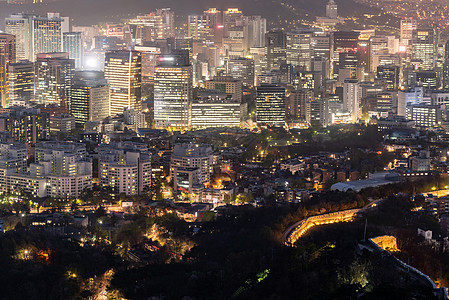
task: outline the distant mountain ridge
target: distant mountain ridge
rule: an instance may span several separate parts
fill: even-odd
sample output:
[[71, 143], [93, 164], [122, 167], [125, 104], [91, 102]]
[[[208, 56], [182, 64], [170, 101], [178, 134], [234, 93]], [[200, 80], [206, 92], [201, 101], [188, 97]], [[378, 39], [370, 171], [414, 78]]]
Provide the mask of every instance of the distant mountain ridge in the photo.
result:
[[[291, 10], [281, 4], [281, 2], [288, 3], [294, 6], [301, 15], [309, 14], [309, 16], [321, 16], [325, 14], [325, 6], [328, 0], [125, 0], [58, 0], [52, 3], [20, 5], [0, 3], [0, 17], [2, 20], [10, 14], [21, 12], [40, 14], [44, 14], [49, 11], [56, 11], [72, 18], [72, 23], [76, 25], [90, 25], [107, 21], [117, 21], [124, 18], [128, 18], [140, 13], [146, 13], [158, 8], [171, 7], [178, 16], [185, 16], [193, 14], [201, 14], [202, 11], [210, 7], [216, 7], [221, 10], [232, 7], [240, 8], [245, 15], [261, 15], [270, 20], [275, 20], [279, 18], [290, 20], [298, 17]], [[372, 10], [371, 8], [354, 2], [356, 0], [336, 0], [339, 6], [339, 10], [342, 15], [363, 11]], [[1, 28], [4, 28], [4, 24], [1, 24]]]

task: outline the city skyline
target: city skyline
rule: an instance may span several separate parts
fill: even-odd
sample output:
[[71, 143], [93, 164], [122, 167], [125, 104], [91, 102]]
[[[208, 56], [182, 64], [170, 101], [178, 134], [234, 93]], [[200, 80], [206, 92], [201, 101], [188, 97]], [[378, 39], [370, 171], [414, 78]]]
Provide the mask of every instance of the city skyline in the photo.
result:
[[0, 269], [0, 299], [199, 299], [406, 299], [449, 300], [449, 48], [448, 7], [445, 1], [285, 0], [174, 1], [118, 0], [0, 0]]

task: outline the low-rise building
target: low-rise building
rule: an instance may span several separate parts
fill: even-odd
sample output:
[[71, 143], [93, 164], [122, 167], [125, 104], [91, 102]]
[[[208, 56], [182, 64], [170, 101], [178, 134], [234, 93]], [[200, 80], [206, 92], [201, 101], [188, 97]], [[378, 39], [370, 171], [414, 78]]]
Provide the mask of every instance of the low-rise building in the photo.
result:
[[69, 132], [74, 129], [75, 129], [75, 117], [72, 116], [68, 114], [59, 114], [61, 115], [50, 116], [50, 133], [55, 134], [62, 132], [64, 133]]
[[185, 191], [193, 192], [194, 187], [209, 185], [211, 176], [213, 173], [213, 169], [214, 157], [211, 145], [197, 144], [181, 143], [175, 145], [171, 158], [170, 171], [172, 179], [173, 178], [175, 191]]

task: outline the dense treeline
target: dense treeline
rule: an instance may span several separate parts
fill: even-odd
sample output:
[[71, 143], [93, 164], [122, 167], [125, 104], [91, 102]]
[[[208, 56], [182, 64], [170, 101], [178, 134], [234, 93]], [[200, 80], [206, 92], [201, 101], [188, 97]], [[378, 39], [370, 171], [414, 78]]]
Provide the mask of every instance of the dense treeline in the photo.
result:
[[[81, 299], [93, 294], [95, 289], [95, 285], [107, 271], [118, 266], [120, 261], [110, 252], [91, 247], [81, 247], [77, 244], [48, 236], [38, 231], [20, 229], [0, 235], [0, 282], [0, 299]], [[85, 285], [91, 277], [92, 286]]]
[[[289, 212], [284, 208], [269, 207], [255, 208], [248, 206], [241, 206], [228, 211], [225, 215], [214, 222], [206, 223], [201, 233], [194, 237], [196, 245], [182, 262], [165, 265], [155, 264], [140, 268], [118, 272], [112, 281], [111, 288], [120, 290], [124, 297], [132, 299], [141, 299], [153, 296], [162, 296], [168, 299], [181, 299], [186, 296], [198, 299], [357, 299], [403, 299], [433, 299], [429, 289], [400, 271], [392, 268], [392, 259], [375, 254], [362, 253], [360, 257], [354, 255], [358, 243], [363, 237], [363, 219], [351, 224], [339, 224], [325, 227], [325, 230], [313, 230], [311, 234], [300, 240], [296, 247], [286, 247], [280, 244], [271, 226], [279, 222], [281, 216]], [[379, 233], [379, 229], [370, 229], [369, 235]]]

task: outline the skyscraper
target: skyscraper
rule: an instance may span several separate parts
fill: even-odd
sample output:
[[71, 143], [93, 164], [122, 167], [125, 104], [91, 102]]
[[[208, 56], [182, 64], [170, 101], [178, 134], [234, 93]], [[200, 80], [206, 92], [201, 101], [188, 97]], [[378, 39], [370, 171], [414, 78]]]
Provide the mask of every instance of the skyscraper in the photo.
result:
[[16, 41], [15, 36], [10, 34], [0, 33], [0, 103], [1, 107], [7, 107], [9, 104], [9, 93], [8, 70], [8, 65], [15, 62], [16, 58]]
[[65, 52], [69, 54], [69, 58], [75, 60], [75, 68], [77, 69], [81, 69], [83, 65], [83, 48], [84, 50], [83, 44], [82, 33], [80, 32], [64, 32], [63, 35], [63, 52]]
[[279, 30], [275, 31], [271, 31], [266, 34], [266, 39], [267, 63], [267, 69], [272, 70], [276, 69], [279, 70], [282, 64], [286, 63], [286, 42], [287, 40], [285, 32]]
[[183, 52], [173, 53], [169, 55], [163, 55], [159, 57], [159, 65], [155, 68], [154, 85], [154, 119], [157, 127], [164, 127], [187, 128], [191, 126], [190, 117], [190, 107], [192, 99], [192, 82], [193, 78], [192, 67], [189, 62], [188, 53], [184, 50]]
[[17, 60], [27, 60], [34, 61], [33, 55], [29, 52], [32, 51], [32, 45], [31, 47], [33, 41], [32, 36], [32, 30], [31, 30], [33, 15], [18, 14], [16, 15], [12, 15], [6, 19], [5, 32], [15, 35], [16, 39], [16, 54]]
[[412, 36], [412, 63], [416, 63], [419, 68], [423, 70], [432, 70], [435, 65], [436, 53], [436, 49], [437, 39], [435, 31], [433, 28], [428, 28], [426, 29], [417, 29], [413, 31]]
[[381, 56], [385, 56], [389, 54], [388, 43], [388, 37], [386, 36], [372, 36], [370, 39], [370, 69], [371, 71], [375, 71], [379, 65], [379, 59]]
[[413, 19], [409, 18], [406, 19], [402, 20], [401, 19], [400, 28], [400, 41], [401, 45], [408, 47], [412, 39], [412, 35], [413, 31], [417, 29], [417, 21]]
[[266, 23], [266, 19], [259, 16], [244, 16], [243, 19], [244, 26], [243, 31], [244, 29], [245, 44], [246, 50], [255, 47], [265, 47], [265, 35], [267, 30]]
[[112, 116], [123, 113], [123, 109], [127, 107], [132, 109], [141, 110], [141, 84], [142, 76], [141, 53], [137, 51], [118, 50], [116, 51], [111, 51], [106, 53], [105, 60], [105, 77], [108, 81], [111, 87], [110, 108], [110, 113]]
[[311, 67], [311, 59], [313, 55], [313, 42], [312, 44], [313, 31], [309, 30], [295, 30], [288, 33], [286, 37], [286, 60], [287, 64], [294, 66], [298, 66], [306, 71], [310, 71]]
[[222, 12], [213, 8], [208, 9], [210, 10], [204, 11], [202, 15], [192, 15], [188, 16], [188, 37], [201, 40], [212, 41], [221, 44], [221, 40], [223, 39], [224, 31], [223, 16]]
[[399, 86], [400, 72], [400, 66], [388, 65], [386, 66], [378, 66], [377, 69], [377, 78], [383, 81], [386, 85], [386, 90], [391, 91], [397, 90]]
[[62, 52], [62, 30], [64, 19], [60, 18], [59, 14], [49, 13], [47, 17], [34, 17], [33, 20], [33, 59], [37, 54], [41, 53]]
[[162, 35], [163, 39], [174, 37], [175, 31], [175, 24], [174, 26], [175, 20], [175, 16], [174, 11], [173, 11], [169, 8], [163, 8], [161, 9], [157, 9], [155, 14], [161, 16], [162, 22]]
[[343, 108], [351, 114], [352, 122], [357, 122], [359, 118], [360, 114], [360, 105], [359, 88], [359, 84], [357, 79], [345, 79], [343, 86]]
[[69, 25], [68, 18], [60, 17], [59, 13], [48, 13], [46, 17], [41, 17], [25, 14], [17, 14], [6, 18], [5, 32], [16, 35], [17, 47], [17, 59], [22, 60], [26, 59], [34, 62], [38, 53], [62, 52], [62, 33], [68, 30]]
[[70, 112], [75, 118], [75, 123], [81, 125], [88, 121], [100, 121], [109, 116], [110, 92], [110, 87], [105, 78], [104, 77], [104, 73], [99, 71], [77, 71], [75, 74], [74, 83], [71, 90], [71, 99]]
[[281, 127], [285, 124], [286, 101], [285, 88], [278, 85], [272, 84], [263, 84], [257, 87], [256, 106], [256, 120], [258, 125], [268, 125]]
[[9, 80], [9, 91], [10, 103], [14, 104], [15, 101], [21, 100], [28, 101], [34, 99], [34, 64], [29, 61], [20, 61], [20, 62], [9, 64], [8, 68]]
[[61, 106], [64, 106], [70, 109], [70, 90], [72, 85], [74, 74], [74, 60], [69, 59], [68, 53], [60, 52], [56, 53], [41, 53], [37, 55], [35, 66], [36, 101], [41, 104], [57, 104]]
[[254, 60], [247, 58], [241, 57], [229, 60], [228, 65], [228, 75], [243, 82], [243, 86], [253, 86], [255, 79], [254, 72], [255, 74]]
[[[334, 40], [333, 41], [333, 74], [335, 79], [338, 76], [340, 68], [346, 68], [355, 69], [357, 65], [357, 50], [359, 39], [360, 32], [350, 31], [338, 31], [333, 33]], [[343, 65], [340, 64], [343, 63]]]

